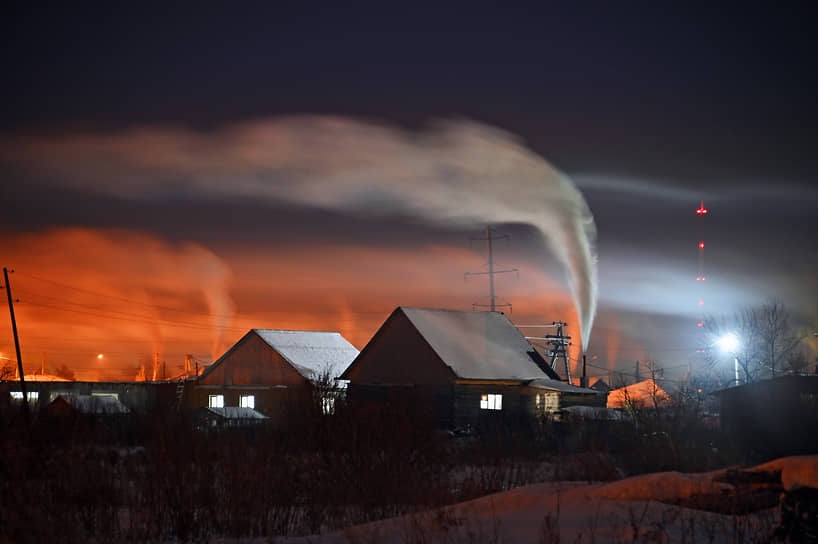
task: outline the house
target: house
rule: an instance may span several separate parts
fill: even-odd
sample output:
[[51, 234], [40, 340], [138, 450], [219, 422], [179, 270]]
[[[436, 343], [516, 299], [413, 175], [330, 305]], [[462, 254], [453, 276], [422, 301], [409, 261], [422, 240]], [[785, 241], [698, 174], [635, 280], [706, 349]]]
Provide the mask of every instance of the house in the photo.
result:
[[558, 376], [503, 313], [397, 307], [340, 378], [349, 381], [348, 397], [351, 403], [373, 403], [407, 404], [412, 409], [430, 416], [437, 426], [455, 428], [473, 425], [505, 415], [525, 415], [529, 416], [557, 414], [566, 406], [574, 404], [605, 405], [605, 396], [589, 389], [577, 387], [561, 381]]
[[[334, 381], [358, 355], [358, 350], [337, 332], [295, 331], [290, 330], [252, 329], [199, 376], [180, 383], [184, 387], [181, 403], [186, 412], [194, 412], [202, 407], [215, 408], [237, 407], [253, 409], [267, 417], [272, 425], [283, 427], [293, 417], [310, 410], [316, 400], [327, 413], [333, 409]], [[319, 399], [314, 398], [317, 393], [323, 396]]]
[[723, 432], [732, 439], [735, 445], [746, 451], [751, 451], [767, 457], [787, 455], [818, 453], [818, 378], [818, 374], [805, 375], [786, 375], [757, 382], [743, 384], [715, 392], [720, 402], [720, 422]]

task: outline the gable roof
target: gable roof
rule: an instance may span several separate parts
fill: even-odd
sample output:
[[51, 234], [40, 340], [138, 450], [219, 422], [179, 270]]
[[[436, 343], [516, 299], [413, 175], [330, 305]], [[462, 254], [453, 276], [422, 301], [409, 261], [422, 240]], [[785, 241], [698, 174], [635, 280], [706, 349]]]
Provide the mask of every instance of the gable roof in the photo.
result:
[[212, 372], [251, 335], [256, 335], [280, 355], [304, 377], [311, 380], [321, 377], [327, 371], [331, 379], [339, 376], [359, 354], [358, 350], [337, 332], [263, 329], [252, 329], [202, 373], [199, 378], [205, 377]]
[[528, 353], [535, 350], [503, 313], [398, 307], [397, 311], [401, 311], [440, 358], [460, 379], [497, 379], [526, 380], [538, 378], [548, 378], [547, 374], [536, 365]]

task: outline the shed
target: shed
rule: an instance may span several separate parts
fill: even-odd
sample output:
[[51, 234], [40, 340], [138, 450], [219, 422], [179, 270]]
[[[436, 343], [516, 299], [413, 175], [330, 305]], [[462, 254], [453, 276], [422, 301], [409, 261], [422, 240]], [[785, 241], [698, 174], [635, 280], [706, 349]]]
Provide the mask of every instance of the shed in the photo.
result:
[[722, 430], [741, 449], [768, 457], [787, 455], [818, 453], [818, 384], [818, 374], [806, 375], [787, 375], [752, 383], [743, 384], [715, 392], [720, 401], [720, 419]]
[[558, 411], [568, 396], [593, 404], [599, 403], [600, 395], [595, 391], [570, 385], [559, 380], [557, 375], [503, 313], [397, 307], [341, 377], [350, 381], [349, 396], [352, 402], [379, 402], [390, 403], [411, 401], [414, 409], [429, 413], [437, 424], [444, 427], [460, 427], [507, 414], [545, 414]]

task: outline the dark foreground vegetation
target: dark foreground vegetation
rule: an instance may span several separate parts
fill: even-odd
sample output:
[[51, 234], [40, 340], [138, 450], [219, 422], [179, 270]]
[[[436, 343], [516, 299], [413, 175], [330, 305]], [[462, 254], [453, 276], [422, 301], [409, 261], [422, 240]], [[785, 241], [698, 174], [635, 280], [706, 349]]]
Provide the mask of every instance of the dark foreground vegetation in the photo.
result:
[[742, 460], [696, 412], [679, 406], [660, 412], [653, 410], [638, 411], [627, 421], [543, 421], [536, 423], [506, 419], [489, 422], [464, 437], [433, 430], [428, 420], [409, 407], [358, 409], [340, 406], [333, 416], [305, 416], [285, 432], [260, 427], [197, 431], [185, 420], [159, 416], [116, 419], [74, 415], [56, 417], [38, 416], [26, 427], [16, 407], [7, 406], [0, 414], [0, 542], [199, 541], [214, 537], [266, 537], [313, 534], [466, 500], [517, 486], [552, 480], [606, 481], [640, 473], [666, 470], [705, 471]]

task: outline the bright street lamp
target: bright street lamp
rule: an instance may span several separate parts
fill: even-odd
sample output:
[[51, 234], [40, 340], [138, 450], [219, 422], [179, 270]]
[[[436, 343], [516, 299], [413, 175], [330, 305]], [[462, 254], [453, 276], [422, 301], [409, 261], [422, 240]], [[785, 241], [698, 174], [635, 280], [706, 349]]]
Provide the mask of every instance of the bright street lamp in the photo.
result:
[[737, 336], [733, 333], [726, 334], [716, 341], [716, 343], [722, 351], [732, 354], [734, 358], [734, 363], [735, 385], [739, 386], [739, 369], [738, 358], [736, 352], [740, 346], [740, 342]]

